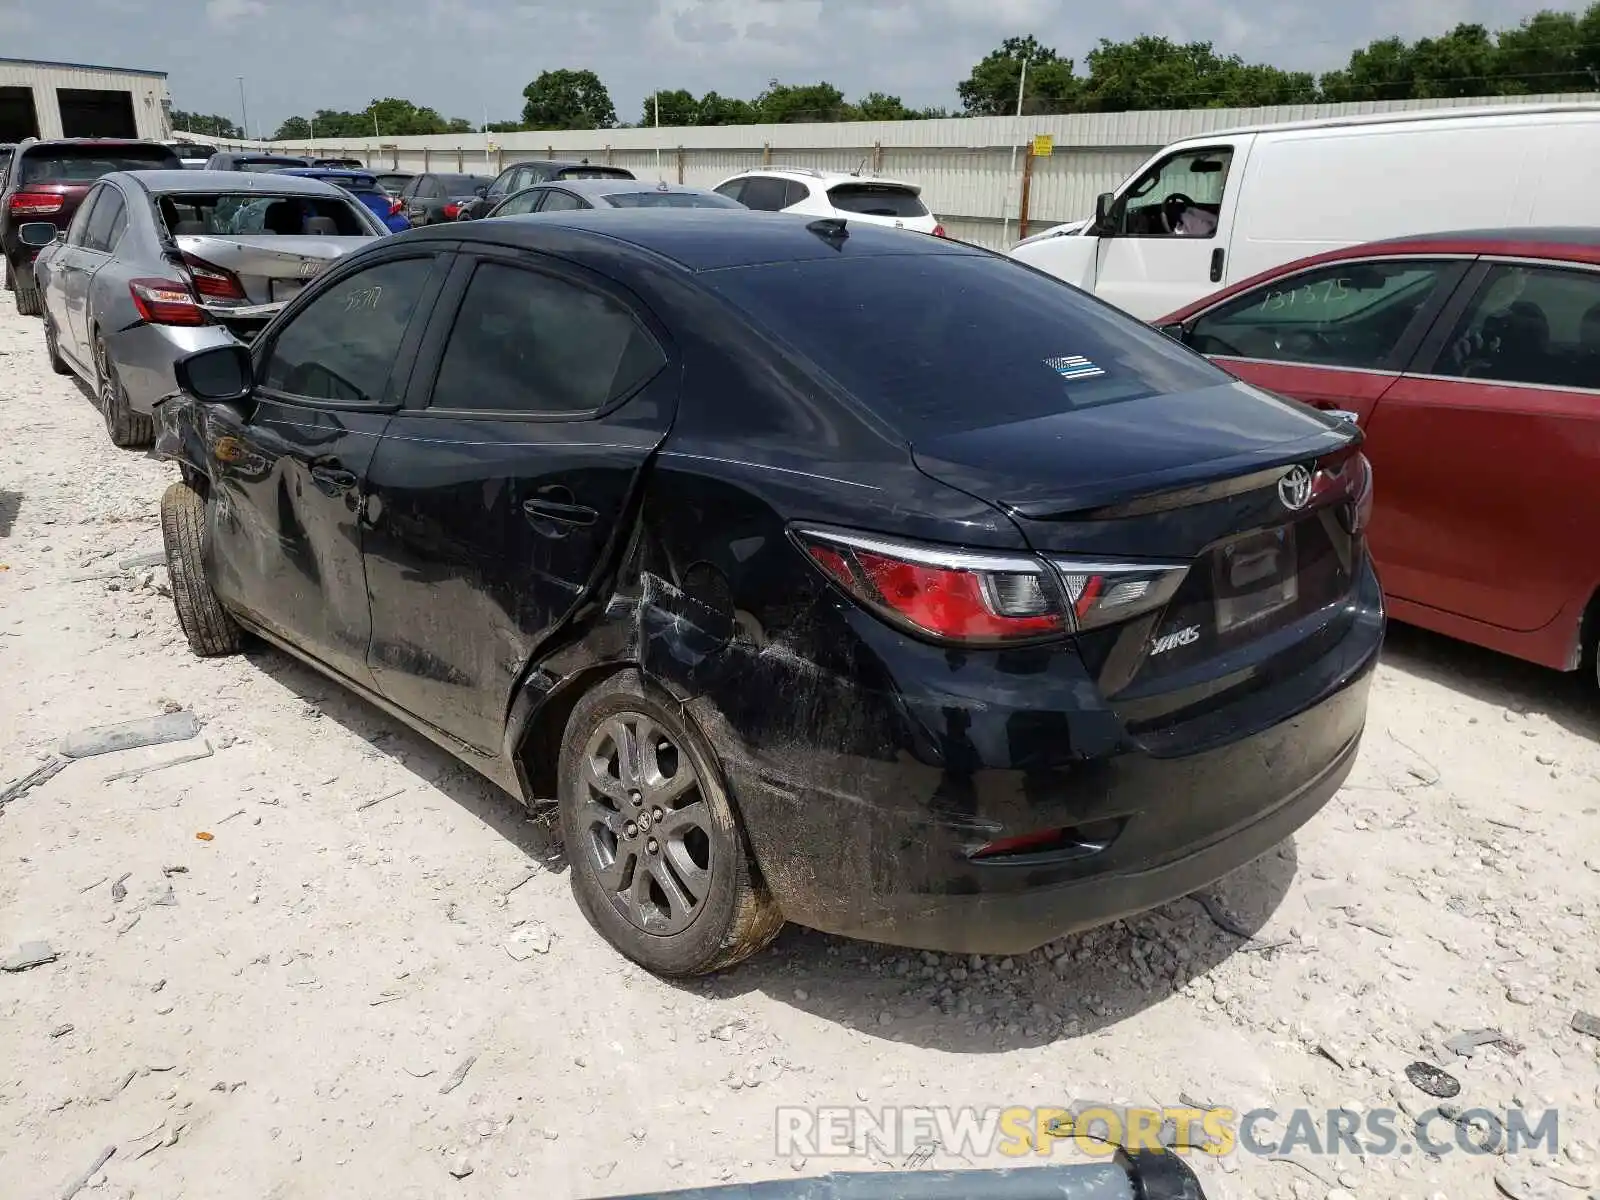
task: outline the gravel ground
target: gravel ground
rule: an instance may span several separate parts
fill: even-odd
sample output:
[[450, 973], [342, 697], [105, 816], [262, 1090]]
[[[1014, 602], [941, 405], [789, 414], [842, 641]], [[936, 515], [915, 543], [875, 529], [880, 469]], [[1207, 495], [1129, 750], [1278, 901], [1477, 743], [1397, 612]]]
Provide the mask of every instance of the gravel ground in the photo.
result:
[[[1600, 1038], [1573, 1028], [1574, 1012], [1600, 1013], [1600, 700], [1578, 681], [1398, 627], [1376, 684], [1363, 756], [1345, 791], [1290, 842], [1197, 898], [1009, 960], [963, 960], [852, 943], [792, 928], [748, 967], [688, 986], [661, 982], [614, 955], [578, 916], [549, 826], [396, 723], [275, 651], [203, 662], [186, 651], [159, 568], [122, 563], [160, 548], [156, 503], [172, 469], [110, 445], [86, 389], [48, 372], [39, 325], [3, 303], [0, 324], [0, 784], [30, 773], [76, 730], [186, 707], [205, 724], [195, 740], [76, 761], [4, 808], [0, 826], [0, 957], [42, 939], [58, 957], [0, 981], [0, 1194], [55, 1197], [113, 1148], [79, 1195], [201, 1198], [585, 1196], [894, 1165], [903, 1158], [867, 1141], [846, 1159], [780, 1153], [772, 1113], [777, 1105], [1063, 1105], [1074, 1100], [1364, 1111], [1434, 1104], [1403, 1073], [1417, 1059], [1439, 1064], [1461, 1082], [1460, 1107], [1558, 1106], [1563, 1147], [1554, 1155], [1236, 1155], [1197, 1163], [1210, 1196], [1235, 1197], [1514, 1197], [1580, 1200], [1595, 1187]], [[1504, 1036], [1461, 1056], [1445, 1040], [1484, 1027]], [[210, 756], [139, 775], [125, 773], [210, 749]], [[955, 1148], [918, 1158], [960, 1167]]]

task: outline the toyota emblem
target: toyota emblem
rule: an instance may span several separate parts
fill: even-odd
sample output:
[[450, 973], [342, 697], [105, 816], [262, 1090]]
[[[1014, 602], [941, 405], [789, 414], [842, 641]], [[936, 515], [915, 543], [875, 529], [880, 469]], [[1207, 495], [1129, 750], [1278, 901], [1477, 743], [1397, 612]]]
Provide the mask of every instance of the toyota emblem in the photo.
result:
[[1281, 477], [1278, 483], [1278, 494], [1284, 506], [1291, 511], [1297, 511], [1305, 508], [1311, 498], [1313, 483], [1312, 473], [1304, 466], [1297, 464]]

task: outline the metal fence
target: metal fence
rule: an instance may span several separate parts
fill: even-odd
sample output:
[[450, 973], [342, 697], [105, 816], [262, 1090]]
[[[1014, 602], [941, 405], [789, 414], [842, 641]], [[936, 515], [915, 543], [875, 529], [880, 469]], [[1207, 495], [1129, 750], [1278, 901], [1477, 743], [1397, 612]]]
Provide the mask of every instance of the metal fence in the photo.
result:
[[[1503, 97], [1005, 118], [1001, 117], [917, 121], [534, 132], [274, 142], [264, 145], [279, 152], [353, 156], [375, 168], [497, 174], [503, 165], [524, 158], [584, 159], [628, 168], [640, 177], [709, 188], [737, 172], [761, 166], [797, 166], [848, 171], [861, 169], [921, 184], [924, 200], [954, 237], [998, 248], [1007, 220], [1015, 237], [1024, 165], [1029, 169], [1029, 213], [1033, 230], [1090, 215], [1097, 194], [1114, 188], [1155, 151], [1182, 138], [1228, 128], [1296, 120], [1474, 106], [1600, 101], [1600, 92], [1522, 97]], [[1053, 154], [1027, 162], [1026, 147], [1037, 134], [1051, 135]], [[192, 135], [226, 148], [255, 148], [263, 144], [228, 142]]]

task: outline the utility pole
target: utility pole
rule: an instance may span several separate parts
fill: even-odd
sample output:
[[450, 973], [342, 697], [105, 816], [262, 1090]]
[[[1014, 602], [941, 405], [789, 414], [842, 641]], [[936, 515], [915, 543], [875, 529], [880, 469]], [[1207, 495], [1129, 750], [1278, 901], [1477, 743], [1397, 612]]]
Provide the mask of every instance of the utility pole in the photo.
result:
[[[1011, 185], [1016, 176], [1016, 167], [1017, 143], [1013, 141], [1005, 198], [1003, 216], [1002, 250], [1006, 249], [1009, 240]], [[1016, 116], [1019, 120], [1023, 113], [1026, 77], [1029, 61], [1026, 57], [1023, 61], [1020, 75], [1016, 111]]]
[[662, 168], [661, 161], [661, 152], [659, 136], [660, 125], [659, 88], [654, 94], [654, 122], [656, 133], [656, 166], [659, 180], [664, 181], [664, 177], [661, 173]]
[[249, 127], [244, 78], [242, 74], [236, 77], [238, 82], [241, 105], [241, 137], [245, 139], [249, 138]]

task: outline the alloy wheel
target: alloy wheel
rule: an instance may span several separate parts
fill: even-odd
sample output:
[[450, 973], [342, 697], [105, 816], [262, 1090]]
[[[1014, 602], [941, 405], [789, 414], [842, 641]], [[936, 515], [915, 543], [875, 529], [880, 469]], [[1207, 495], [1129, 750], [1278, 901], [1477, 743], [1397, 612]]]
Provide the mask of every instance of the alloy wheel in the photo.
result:
[[679, 933], [695, 921], [710, 891], [714, 869], [711, 808], [702, 794], [693, 762], [651, 718], [638, 712], [621, 712], [608, 717], [593, 733], [586, 748], [582, 769], [583, 797], [579, 816], [584, 835], [581, 852], [589, 854], [609, 901], [627, 921], [647, 933], [665, 936]]

